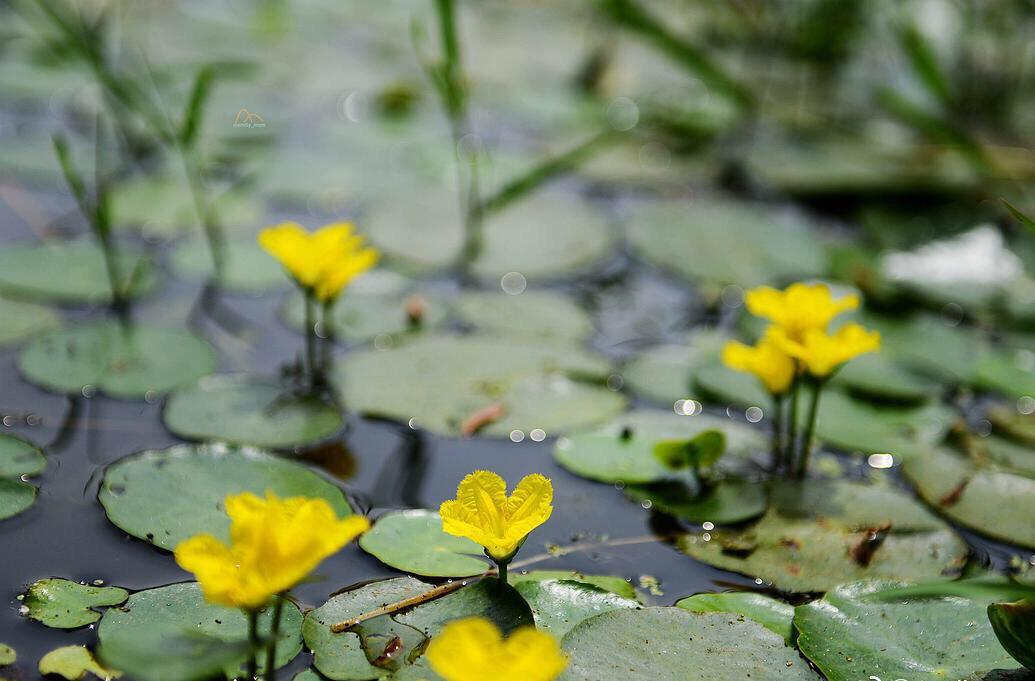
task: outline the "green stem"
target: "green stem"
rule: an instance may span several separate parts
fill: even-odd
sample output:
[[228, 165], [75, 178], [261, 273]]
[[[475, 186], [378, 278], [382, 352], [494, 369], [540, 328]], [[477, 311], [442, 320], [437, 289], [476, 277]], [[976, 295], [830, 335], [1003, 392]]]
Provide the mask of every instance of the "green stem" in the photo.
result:
[[772, 462], [771, 467], [774, 474], [779, 473], [784, 464], [783, 457], [783, 411], [784, 395], [772, 395], [773, 408], [771, 442]]
[[192, 162], [182, 144], [176, 145], [187, 178], [189, 190], [198, 220], [203, 230], [213, 266], [213, 282], [221, 283], [225, 264], [226, 241], [220, 225], [216, 222], [210, 209], [200, 179], [197, 164]]
[[305, 346], [305, 370], [307, 374], [310, 391], [315, 389], [317, 382], [316, 378], [317, 374], [316, 357], [316, 333], [314, 317], [314, 300], [312, 292], [308, 290], [305, 292], [304, 305], [304, 321], [306, 329]]
[[813, 379], [809, 381], [812, 389], [812, 397], [809, 409], [806, 426], [800, 448], [795, 474], [796, 478], [801, 479], [805, 477], [807, 470], [812, 448], [812, 441], [816, 423], [821, 391], [823, 384], [822, 380]]
[[264, 674], [265, 681], [275, 681], [276, 675], [276, 649], [280, 631], [280, 625], [284, 602], [285, 598], [285, 594], [281, 594], [276, 597], [273, 609], [270, 635], [270, 639], [266, 651], [266, 656]]
[[321, 313], [321, 322], [324, 332], [324, 337], [321, 344], [321, 351], [320, 370], [324, 376], [328, 375], [331, 365], [332, 348], [335, 341], [336, 332], [333, 311], [336, 300], [330, 300], [322, 302]]
[[797, 445], [798, 413], [799, 396], [801, 379], [797, 376], [792, 385], [790, 400], [791, 400], [787, 431], [788, 435], [785, 444], [783, 458], [785, 465], [789, 468], [795, 465], [795, 453]]
[[508, 584], [508, 568], [509, 562], [497, 562], [498, 574], [498, 578], [501, 584]]
[[260, 642], [258, 627], [258, 618], [259, 614], [257, 610], [247, 610], [248, 640], [251, 648], [246, 665], [246, 669], [247, 679], [252, 680], [258, 678], [258, 671], [257, 658]]

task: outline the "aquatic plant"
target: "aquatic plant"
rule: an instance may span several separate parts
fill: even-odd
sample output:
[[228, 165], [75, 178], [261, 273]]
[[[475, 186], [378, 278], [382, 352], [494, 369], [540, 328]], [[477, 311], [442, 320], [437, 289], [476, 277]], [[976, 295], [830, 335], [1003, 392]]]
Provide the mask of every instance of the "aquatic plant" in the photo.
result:
[[567, 660], [554, 637], [530, 627], [519, 629], [504, 639], [501, 631], [489, 620], [479, 617], [473, 617], [452, 622], [445, 626], [439, 634], [432, 639], [427, 649], [426, 656], [433, 670], [447, 681], [483, 681], [490, 678], [499, 681], [554, 681], [567, 667]]

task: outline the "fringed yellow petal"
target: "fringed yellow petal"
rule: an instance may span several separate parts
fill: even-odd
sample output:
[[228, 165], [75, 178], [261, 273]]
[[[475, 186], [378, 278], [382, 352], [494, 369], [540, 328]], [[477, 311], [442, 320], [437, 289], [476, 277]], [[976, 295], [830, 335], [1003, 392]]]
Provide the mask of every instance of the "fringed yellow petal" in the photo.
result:
[[790, 337], [798, 340], [807, 332], [814, 329], [825, 330], [829, 324], [838, 314], [859, 307], [859, 298], [853, 294], [834, 299], [828, 286], [821, 284], [794, 283], [784, 291], [768, 287], [761, 287], [750, 290], [745, 294], [745, 304], [752, 314], [768, 319], [785, 330]]
[[301, 287], [309, 291], [323, 302], [333, 302], [350, 282], [376, 265], [380, 255], [376, 249], [364, 246], [363, 237], [355, 233], [354, 228], [350, 223], [335, 223], [321, 228], [311, 234], [296, 223], [290, 222], [263, 230], [258, 237], [260, 245], [278, 260]]
[[521, 480], [506, 503], [507, 534], [508, 538], [516, 537], [518, 542], [533, 530], [546, 522], [552, 514], [553, 486], [550, 480], [539, 474], [532, 474]]
[[796, 371], [795, 361], [773, 341], [767, 337], [754, 346], [750, 346], [734, 341], [728, 343], [723, 347], [722, 360], [725, 365], [735, 370], [754, 374], [771, 394], [780, 395], [787, 391], [793, 381]]
[[432, 640], [425, 655], [433, 670], [446, 681], [554, 681], [565, 669], [567, 662], [557, 642], [552, 636], [529, 627], [520, 629], [505, 640], [497, 627], [485, 618], [470, 618], [449, 623]]
[[833, 334], [817, 329], [810, 330], [799, 340], [793, 339], [783, 328], [773, 328], [767, 333], [767, 337], [784, 352], [801, 362], [810, 375], [820, 378], [826, 377], [846, 362], [860, 355], [878, 350], [880, 346], [880, 337], [879, 332], [867, 330], [860, 325], [852, 323], [846, 325]]

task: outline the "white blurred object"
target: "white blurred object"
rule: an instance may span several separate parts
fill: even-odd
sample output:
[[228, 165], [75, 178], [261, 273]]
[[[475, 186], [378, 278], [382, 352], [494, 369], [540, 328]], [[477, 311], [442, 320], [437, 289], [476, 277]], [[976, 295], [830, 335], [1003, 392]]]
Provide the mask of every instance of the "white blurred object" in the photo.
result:
[[912, 251], [890, 253], [882, 257], [881, 268], [885, 277], [893, 281], [922, 284], [975, 284], [996, 286], [1009, 284], [1023, 276], [1023, 265], [1020, 259], [1008, 249], [999, 230], [990, 225], [982, 225], [951, 239], [930, 242]]

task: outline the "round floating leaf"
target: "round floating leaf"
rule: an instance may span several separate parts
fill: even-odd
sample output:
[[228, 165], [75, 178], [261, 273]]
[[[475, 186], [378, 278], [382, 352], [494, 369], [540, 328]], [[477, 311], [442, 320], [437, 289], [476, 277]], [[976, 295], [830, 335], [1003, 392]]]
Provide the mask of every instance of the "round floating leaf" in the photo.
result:
[[787, 647], [781, 637], [755, 622], [718, 613], [694, 614], [679, 608], [645, 608], [640, 610], [620, 609], [584, 620], [563, 637], [562, 646], [570, 658], [569, 665], [558, 681], [684, 681], [688, 679], [706, 678], [712, 681], [741, 681], [750, 677], [753, 681], [782, 680], [819, 680], [793, 648]]
[[52, 332], [35, 340], [24, 348], [19, 357], [19, 369], [29, 381], [46, 389], [61, 393], [78, 394], [87, 386], [94, 386], [109, 396], [121, 399], [139, 398], [149, 393], [164, 393], [213, 371], [216, 363], [215, 353], [209, 344], [185, 330], [132, 325], [125, 327], [113, 321], [87, 324]]
[[[111, 199], [112, 224], [117, 229], [137, 228], [146, 234], [158, 237], [167, 237], [183, 233], [195, 233], [201, 230], [191, 192], [185, 181], [174, 176], [170, 177], [149, 177], [122, 184], [113, 191]], [[232, 228], [254, 225], [260, 218], [259, 204], [243, 191], [231, 190], [222, 192], [208, 208], [215, 212], [217, 221], [221, 225]]]
[[995, 405], [989, 408], [988, 417], [996, 428], [1009, 437], [1025, 443], [1035, 444], [1035, 414], [1023, 414], [1015, 409], [1000, 405]]
[[[243, 664], [249, 651], [246, 616], [241, 610], [207, 603], [197, 582], [187, 582], [141, 591], [130, 596], [124, 607], [107, 610], [98, 626], [99, 656], [104, 663], [142, 681], [185, 681], [216, 676], [222, 671], [229, 678], [240, 678]], [[276, 653], [277, 668], [289, 663], [301, 650], [302, 615], [293, 603], [284, 602]], [[259, 632], [268, 637], [272, 619], [272, 608], [268, 608], [259, 615]], [[264, 667], [265, 655], [259, 655], [260, 667]]]
[[793, 645], [794, 629], [792, 621], [794, 616], [794, 608], [780, 600], [754, 592], [725, 592], [723, 593], [702, 593], [679, 600], [675, 605], [691, 612], [700, 613], [716, 612], [742, 615], [764, 626], [768, 629], [780, 635], [788, 646]]
[[29, 303], [19, 302], [0, 298], [0, 317], [3, 321], [0, 331], [0, 345], [9, 345], [54, 329], [60, 325], [60, 317], [49, 308]]
[[[92, 304], [111, 302], [111, 285], [103, 253], [99, 245], [85, 241], [50, 241], [6, 246], [0, 254], [0, 290], [19, 297], [71, 304]], [[153, 289], [157, 281], [155, 270], [150, 260], [136, 251], [119, 246], [117, 262], [123, 286], [130, 281], [134, 282], [130, 293], [135, 296], [143, 295]]]
[[30, 585], [21, 602], [28, 609], [27, 616], [49, 627], [65, 629], [77, 628], [94, 622], [101, 618], [101, 613], [92, 608], [119, 605], [125, 601], [129, 595], [127, 591], [121, 588], [86, 585], [63, 579], [51, 578], [39, 580]]
[[727, 442], [726, 453], [717, 465], [720, 470], [736, 468], [736, 460], [749, 458], [754, 453], [765, 450], [768, 445], [763, 433], [745, 425], [709, 415], [684, 416], [669, 412], [643, 410], [622, 415], [614, 421], [596, 430], [575, 434], [558, 440], [554, 448], [554, 456], [561, 465], [580, 476], [603, 482], [649, 483], [673, 478], [673, 472], [661, 464], [654, 455], [654, 445], [661, 440], [677, 438], [688, 438], [707, 430], [716, 429], [725, 433]]
[[535, 571], [523, 571], [509, 574], [509, 583], [516, 587], [526, 582], [538, 582], [562, 580], [572, 581], [593, 586], [626, 599], [637, 600], [636, 588], [626, 579], [621, 577], [605, 575], [589, 575], [570, 570], [539, 570]]
[[11, 665], [17, 660], [17, 655], [15, 649], [8, 645], [0, 643], [0, 667]]
[[1000, 351], [986, 355], [977, 365], [975, 383], [978, 387], [1001, 393], [1011, 398], [1030, 397], [1035, 395], [1035, 368], [1030, 358], [1030, 350], [1012, 352]]
[[519, 430], [527, 432], [537, 428], [550, 434], [599, 422], [620, 412], [626, 404], [622, 395], [579, 379], [602, 382], [610, 370], [605, 360], [573, 347], [557, 347], [495, 338], [443, 336], [424, 336], [408, 342], [393, 350], [368, 349], [348, 354], [335, 368], [344, 405], [366, 414], [406, 422], [413, 417], [418, 425], [437, 433], [456, 435], [471, 416], [497, 404], [501, 408], [498, 417], [483, 425], [479, 433], [497, 436]]
[[872, 353], [856, 358], [849, 362], [839, 371], [831, 382], [861, 396], [897, 402], [921, 402], [941, 393], [941, 385], [932, 379], [914, 373], [893, 360], [888, 355], [881, 353]]
[[1033, 628], [1035, 604], [1023, 600], [1015, 603], [991, 603], [987, 610], [989, 621], [1001, 645], [1017, 661], [1030, 670], [1035, 670], [1035, 632]]
[[362, 548], [382, 562], [401, 571], [432, 577], [466, 577], [484, 573], [488, 568], [482, 547], [468, 539], [449, 535], [442, 530], [442, 522], [438, 512], [416, 509], [387, 514], [378, 519], [373, 528], [361, 537], [359, 543]]
[[967, 555], [966, 545], [943, 523], [912, 498], [893, 489], [846, 482], [780, 482], [772, 487], [769, 511], [755, 524], [743, 529], [685, 535], [678, 544], [687, 554], [710, 565], [760, 578], [787, 592], [820, 592], [851, 580], [874, 578], [919, 580], [932, 579], [961, 567]]
[[796, 608], [794, 623], [799, 632], [798, 644], [803, 653], [832, 681], [855, 681], [876, 677], [884, 679], [906, 678], [912, 680], [981, 679], [989, 670], [1017, 668], [1017, 664], [998, 642], [986, 615], [987, 602], [954, 597], [887, 601], [871, 595], [880, 590], [901, 586], [898, 582], [871, 581], [846, 584], [836, 587], [820, 600]]
[[218, 445], [179, 445], [168, 449], [147, 451], [121, 459], [106, 469], [98, 495], [110, 521], [128, 533], [171, 551], [178, 543], [197, 534], [208, 533], [225, 540], [228, 536], [229, 521], [224, 508], [225, 496], [249, 491], [261, 496], [268, 490], [282, 497], [301, 496], [327, 499], [340, 518], [352, 513], [342, 492], [330, 482], [304, 466], [259, 450]]
[[983, 534], [1017, 545], [1035, 548], [1035, 526], [1030, 522], [1035, 509], [1035, 475], [1014, 470], [989, 463], [979, 466], [971, 459], [956, 451], [943, 447], [929, 447], [911, 454], [905, 461], [903, 470], [922, 498], [940, 513]]
[[857, 315], [858, 321], [865, 326], [879, 331], [881, 335], [881, 354], [886, 356], [942, 381], [954, 383], [971, 383], [975, 380], [978, 360], [987, 352], [988, 343], [978, 330], [949, 323], [935, 315], [919, 314], [903, 318], [864, 313]]
[[455, 302], [455, 313], [462, 322], [481, 333], [509, 337], [524, 337], [545, 341], [582, 341], [593, 332], [593, 323], [589, 315], [569, 297], [551, 291], [526, 291], [518, 295], [512, 295], [502, 292], [467, 292], [460, 295]]
[[337, 407], [318, 398], [301, 396], [290, 393], [277, 380], [244, 374], [216, 374], [203, 377], [194, 384], [180, 388], [168, 396], [163, 413], [164, 424], [175, 434], [186, 439], [214, 440], [272, 448], [281, 448], [315, 442], [332, 436], [342, 428], [344, 419]]
[[[448, 306], [445, 297], [428, 286], [386, 270], [376, 270], [362, 276], [341, 295], [333, 307], [334, 332], [337, 338], [350, 342], [371, 340], [382, 334], [394, 335], [429, 329], [441, 325], [447, 316]], [[281, 310], [282, 316], [291, 327], [301, 332], [305, 330], [304, 301], [300, 293], [287, 298]], [[410, 306], [420, 310], [419, 321], [411, 317]]]
[[633, 609], [641, 607], [638, 601], [621, 597], [602, 589], [580, 582], [564, 580], [559, 581], [550, 580], [546, 581], [524, 581], [514, 586], [531, 608], [537, 627], [559, 638], [563, 638], [575, 625], [590, 617], [617, 609]]
[[[512, 271], [519, 272], [529, 279], [571, 276], [572, 272], [590, 267], [605, 258], [613, 247], [614, 239], [605, 218], [576, 195], [539, 193], [504, 208], [500, 213], [490, 215], [484, 223], [481, 252], [473, 264], [473, 272], [481, 277], [495, 278]], [[455, 196], [448, 192], [434, 191], [410, 195], [407, 200], [387, 202], [372, 214], [367, 226], [371, 241], [397, 263], [416, 271], [438, 270], [452, 265], [460, 253], [463, 239], [463, 225]]]
[[718, 363], [722, 348], [729, 336], [714, 331], [694, 331], [688, 336], [686, 344], [657, 346], [639, 353], [623, 367], [622, 375], [627, 385], [640, 396], [650, 400], [670, 405], [678, 400], [698, 396], [693, 377], [700, 368]]
[[106, 668], [97, 662], [92, 653], [84, 646], [71, 645], [58, 648], [47, 653], [39, 660], [38, 671], [43, 676], [52, 675], [61, 677], [69, 681], [78, 681], [85, 678], [88, 673], [106, 681], [121, 677], [121, 672]]
[[702, 491], [692, 490], [685, 483], [674, 481], [642, 485], [626, 485], [625, 492], [633, 499], [648, 504], [654, 509], [696, 524], [707, 522], [718, 524], [731, 524], [757, 517], [765, 511], [768, 505], [768, 493], [766, 485], [760, 482], [729, 478], [719, 481]]
[[[223, 268], [218, 284], [221, 288], [243, 293], [257, 293], [288, 285], [290, 280], [276, 261], [258, 245], [254, 238], [232, 238], [226, 239]], [[176, 275], [187, 280], [205, 282], [212, 276], [213, 264], [207, 242], [200, 238], [193, 238], [178, 245], [171, 253], [170, 266]]]
[[825, 256], [820, 240], [801, 220], [774, 220], [773, 211], [761, 206], [720, 201], [699, 202], [665, 201], [644, 205], [628, 218], [628, 232], [631, 245], [638, 254], [649, 261], [693, 280], [716, 284], [734, 284], [752, 286], [786, 279], [820, 274], [825, 266]]
[[0, 520], [19, 514], [30, 507], [34, 503], [37, 491], [35, 487], [21, 480], [22, 476], [30, 476], [42, 472], [46, 466], [46, 460], [41, 451], [32, 444], [13, 436], [0, 434]]
[[[367, 680], [381, 678], [393, 672], [401, 672], [396, 678], [411, 678], [405, 674], [407, 667], [416, 662], [429, 638], [435, 636], [445, 624], [456, 619], [479, 616], [489, 619], [505, 632], [533, 624], [533, 616], [527, 604], [513, 588], [490, 578], [427, 601], [421, 599], [435, 588], [409, 576], [364, 585], [338, 594], [306, 616], [302, 631], [306, 644], [314, 653], [314, 666], [326, 677], [336, 680]], [[340, 633], [331, 632], [332, 624], [364, 620]], [[362, 616], [384, 608], [390, 609], [390, 613], [368, 618]], [[392, 608], [412, 599], [421, 604], [415, 606]]]

